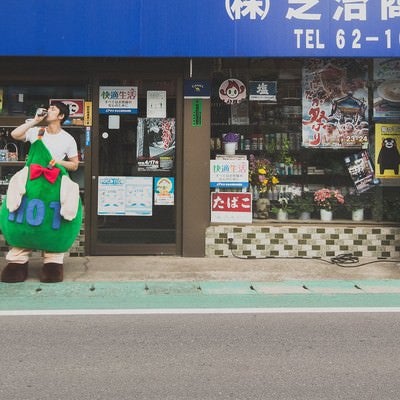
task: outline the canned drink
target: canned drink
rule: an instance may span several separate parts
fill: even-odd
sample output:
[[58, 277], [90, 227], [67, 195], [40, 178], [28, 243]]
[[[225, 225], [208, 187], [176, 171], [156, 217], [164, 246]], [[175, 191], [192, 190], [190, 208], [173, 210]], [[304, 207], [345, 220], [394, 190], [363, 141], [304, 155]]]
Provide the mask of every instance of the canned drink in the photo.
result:
[[40, 117], [46, 116], [47, 114], [47, 109], [43, 108], [38, 108], [36, 112], [36, 115]]

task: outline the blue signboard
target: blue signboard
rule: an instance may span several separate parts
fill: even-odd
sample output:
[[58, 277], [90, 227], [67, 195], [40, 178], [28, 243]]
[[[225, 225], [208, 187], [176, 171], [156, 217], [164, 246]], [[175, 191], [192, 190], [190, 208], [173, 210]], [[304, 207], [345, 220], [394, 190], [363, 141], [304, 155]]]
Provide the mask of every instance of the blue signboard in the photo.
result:
[[116, 0], [93, 0], [60, 2], [52, 0], [3, 0], [1, 7], [2, 22], [0, 26], [0, 56], [54, 56], [169, 57], [397, 57], [400, 52], [400, 2], [396, 0], [204, 0], [200, 1], [176, 0]]
[[206, 80], [193, 79], [189, 79], [184, 81], [184, 97], [188, 99], [206, 99], [210, 98], [211, 94], [211, 89], [210, 82]]

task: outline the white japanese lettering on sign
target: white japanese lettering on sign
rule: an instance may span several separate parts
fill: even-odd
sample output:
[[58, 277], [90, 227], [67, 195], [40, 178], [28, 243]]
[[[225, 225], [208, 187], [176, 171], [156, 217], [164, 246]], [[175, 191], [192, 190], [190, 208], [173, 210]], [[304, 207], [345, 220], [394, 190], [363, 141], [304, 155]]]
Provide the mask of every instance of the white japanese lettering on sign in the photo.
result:
[[[400, 48], [400, 33], [389, 27], [383, 31], [379, 32], [374, 31], [373, 35], [361, 30], [358, 26], [349, 29], [349, 24], [355, 21], [368, 21], [368, 7], [375, 6], [375, 2], [380, 1], [380, 20], [384, 21], [400, 18], [400, 0], [287, 0], [287, 9], [285, 18], [294, 21], [314, 21], [319, 22], [325, 17], [344, 25], [335, 31], [326, 30], [310, 27], [293, 27], [293, 38], [297, 49], [325, 49], [325, 43], [332, 42], [330, 36], [332, 32], [335, 36], [334, 41], [338, 50], [353, 49], [360, 49], [370, 46], [375, 43], [389, 49], [396, 45]], [[264, 20], [270, 11], [270, 0], [225, 0], [225, 6], [228, 16], [233, 20], [245, 18], [252, 20]], [[324, 5], [331, 15], [324, 15], [320, 12]], [[327, 1], [331, 1], [331, 6], [327, 7]]]
[[321, 18], [321, 14], [307, 14], [308, 11], [313, 7], [319, 3], [319, 0], [288, 0], [288, 4], [302, 4], [301, 6], [296, 9], [289, 7], [287, 13], [286, 18], [291, 19], [293, 18], [297, 19], [308, 20], [318, 20]]
[[382, 0], [381, 3], [381, 19], [384, 21], [393, 18], [399, 17], [400, 15], [400, 0]]
[[343, 15], [345, 21], [357, 20], [364, 21], [367, 19], [367, 14], [366, 5], [368, 0], [335, 0], [341, 4], [337, 8], [333, 16], [333, 20], [340, 20]]
[[268, 13], [270, 5], [270, 0], [225, 0], [225, 7], [227, 12], [229, 16], [232, 20], [237, 20], [242, 18], [240, 17], [248, 17], [252, 20], [255, 20], [258, 16], [262, 21]]

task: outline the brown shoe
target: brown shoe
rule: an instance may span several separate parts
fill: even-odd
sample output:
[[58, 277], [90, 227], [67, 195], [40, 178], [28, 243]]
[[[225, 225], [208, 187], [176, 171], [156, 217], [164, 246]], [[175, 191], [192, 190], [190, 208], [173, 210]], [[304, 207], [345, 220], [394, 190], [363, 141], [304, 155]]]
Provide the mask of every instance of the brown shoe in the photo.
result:
[[23, 264], [17, 263], [8, 263], [6, 267], [3, 270], [1, 274], [1, 281], [7, 283], [14, 283], [23, 282], [27, 279], [28, 273], [28, 262], [27, 262]]
[[40, 279], [41, 282], [46, 283], [51, 283], [62, 282], [63, 280], [63, 264], [55, 263], [45, 263], [42, 268]]

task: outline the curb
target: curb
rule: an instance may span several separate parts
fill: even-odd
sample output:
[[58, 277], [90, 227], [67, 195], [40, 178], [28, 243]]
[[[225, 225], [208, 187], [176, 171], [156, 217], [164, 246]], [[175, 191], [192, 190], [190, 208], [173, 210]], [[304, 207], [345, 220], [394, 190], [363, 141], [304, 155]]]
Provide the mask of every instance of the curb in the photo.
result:
[[28, 282], [13, 284], [0, 283], [0, 310], [90, 310], [165, 309], [224, 308], [228, 309], [239, 308], [247, 308], [354, 307], [400, 307], [400, 280], [375, 280], [343, 281], [339, 280], [305, 281], [269, 282], [229, 281], [188, 281], [174, 282], [162, 281], [140, 282], [65, 282], [53, 284], [46, 284], [35, 282]]

